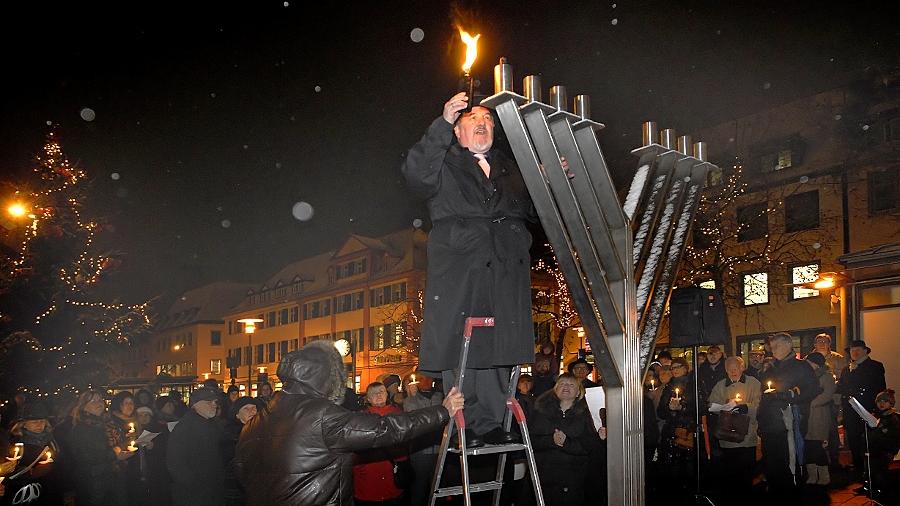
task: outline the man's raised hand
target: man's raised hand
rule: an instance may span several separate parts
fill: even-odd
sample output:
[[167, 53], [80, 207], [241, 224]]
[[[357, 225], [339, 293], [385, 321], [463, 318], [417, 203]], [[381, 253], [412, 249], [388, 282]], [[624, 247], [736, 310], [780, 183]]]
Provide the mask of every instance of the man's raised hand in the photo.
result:
[[450, 416], [453, 417], [460, 410], [464, 408], [464, 397], [461, 392], [460, 393], [456, 387], [452, 387], [443, 402], [443, 406], [448, 410]]
[[444, 104], [442, 116], [449, 124], [454, 124], [462, 111], [467, 107], [468, 98], [465, 92], [460, 92], [455, 95]]

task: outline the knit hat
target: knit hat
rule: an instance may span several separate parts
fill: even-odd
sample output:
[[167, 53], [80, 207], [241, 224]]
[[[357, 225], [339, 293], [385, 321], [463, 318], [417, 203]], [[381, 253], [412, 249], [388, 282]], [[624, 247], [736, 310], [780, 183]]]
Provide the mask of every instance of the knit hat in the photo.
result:
[[401, 383], [401, 380], [399, 376], [395, 374], [389, 374], [382, 382], [387, 389], [392, 385]]
[[191, 392], [189, 404], [191, 406], [201, 401], [218, 400], [218, 395], [217, 391], [207, 387], [201, 387]]
[[239, 398], [233, 403], [229, 412], [229, 418], [235, 418], [240, 410], [247, 405], [256, 405], [259, 410], [260, 404], [257, 399], [248, 396], [244, 396]]
[[51, 416], [49, 410], [43, 402], [37, 401], [31, 401], [24, 404], [22, 419], [25, 420], [38, 420], [47, 419]]
[[813, 353], [808, 354], [805, 359], [810, 362], [815, 364], [821, 368], [826, 362], [826, 358], [821, 353], [815, 352], [811, 352]]
[[145, 406], [141, 406], [137, 408], [136, 408], [135, 412], [139, 414], [144, 413], [152, 416], [153, 414], [153, 410], [149, 407]]
[[883, 400], [887, 400], [892, 407], [895, 406], [895, 394], [894, 390], [890, 389], [886, 389], [878, 394], [876, 397], [876, 402]]

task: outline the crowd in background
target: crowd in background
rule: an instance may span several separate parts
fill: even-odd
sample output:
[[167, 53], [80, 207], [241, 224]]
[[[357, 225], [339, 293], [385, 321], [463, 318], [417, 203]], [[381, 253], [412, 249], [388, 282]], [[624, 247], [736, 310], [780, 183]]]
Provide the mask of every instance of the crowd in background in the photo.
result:
[[[832, 350], [831, 337], [820, 333], [813, 349], [801, 356], [787, 334], [775, 334], [746, 357], [726, 356], [718, 345], [697, 355], [698, 366], [664, 351], [655, 356], [646, 379], [644, 400], [647, 504], [691, 503], [698, 492], [724, 504], [744, 504], [768, 496], [773, 503], [798, 502], [802, 490], [828, 489], [835, 471], [856, 473], [855, 479], [865, 481], [871, 468], [872, 493], [888, 502], [898, 499], [887, 469], [900, 447], [900, 414], [895, 409], [894, 392], [885, 386], [884, 369], [861, 340], [850, 343], [845, 356]], [[3, 408], [1, 449], [7, 457], [0, 467], [0, 504], [229, 504], [247, 504], [247, 488], [232, 465], [243, 428], [283, 393], [261, 383], [257, 397], [242, 396], [239, 388], [208, 381], [191, 392], [187, 404], [178, 392], [162, 396], [154, 387], [110, 395], [98, 390], [83, 391], [73, 404], [52, 412], [48, 403], [19, 394]], [[537, 352], [531, 373], [519, 377], [516, 396], [526, 413], [545, 502], [549, 505], [604, 504], [606, 471], [605, 428], [597, 428], [585, 400], [585, 389], [602, 385], [602, 378], [583, 357], [570, 362], [562, 375], [552, 344]], [[442, 432], [433, 430], [401, 445], [353, 453], [352, 494], [356, 505], [426, 505]], [[393, 374], [369, 385], [360, 396], [348, 388], [339, 405], [347, 410], [385, 416], [441, 405], [445, 397], [440, 382], [419, 373], [402, 378]], [[525, 457], [514, 453], [508, 469], [502, 504], [529, 505], [535, 503], [529, 476], [513, 480], [513, 470]], [[878, 421], [868, 432], [869, 462], [866, 458], [865, 423], [849, 403], [852, 397]], [[839, 448], [848, 447], [852, 458], [841, 466]], [[266, 470], [278, 465], [262, 457], [254, 464]]]

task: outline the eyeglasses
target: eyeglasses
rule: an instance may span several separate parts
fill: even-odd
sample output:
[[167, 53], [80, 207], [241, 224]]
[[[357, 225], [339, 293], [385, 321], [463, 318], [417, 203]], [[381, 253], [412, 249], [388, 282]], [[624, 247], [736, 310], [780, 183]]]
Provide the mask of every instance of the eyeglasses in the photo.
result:
[[670, 367], [672, 368], [685, 368], [685, 366], [681, 364], [675, 364]]

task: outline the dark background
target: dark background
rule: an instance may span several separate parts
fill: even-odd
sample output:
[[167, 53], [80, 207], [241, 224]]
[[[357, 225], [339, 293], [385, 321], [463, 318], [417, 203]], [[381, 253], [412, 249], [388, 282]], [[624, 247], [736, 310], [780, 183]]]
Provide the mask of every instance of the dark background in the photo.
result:
[[[89, 6], [32, 2], [9, 11], [0, 39], [5, 61], [0, 130], [0, 170], [7, 181], [25, 177], [52, 121], [68, 155], [91, 175], [90, 211], [108, 222], [101, 245], [125, 253], [124, 264], [101, 285], [104, 292], [128, 302], [175, 294], [209, 281], [228, 279], [259, 282], [290, 261], [337, 247], [350, 232], [374, 236], [410, 226], [416, 218], [427, 219], [422, 206], [407, 196], [398, 170], [401, 159], [456, 88], [463, 53], [453, 20], [482, 35], [475, 72], [492, 91], [492, 68], [501, 54], [513, 65], [517, 89], [524, 74], [541, 73], [545, 85], [566, 84], [570, 95], [590, 94], [594, 118], [609, 125], [600, 138], [621, 187], [635, 166], [627, 153], [640, 142], [640, 122], [650, 120], [685, 133], [828, 89], [880, 69], [898, 66], [898, 11], [887, 2], [842, 2], [684, 1], [558, 2], [544, 1], [440, 2], [436, 1], [328, 2], [328, 7], [296, 0], [289, 2], [122, 2]], [[314, 206], [314, 218], [303, 223], [292, 216], [292, 206], [301, 200]], [[425, 40], [412, 42], [410, 30], [422, 28]], [[81, 118], [83, 107], [96, 112], [93, 122]]]

